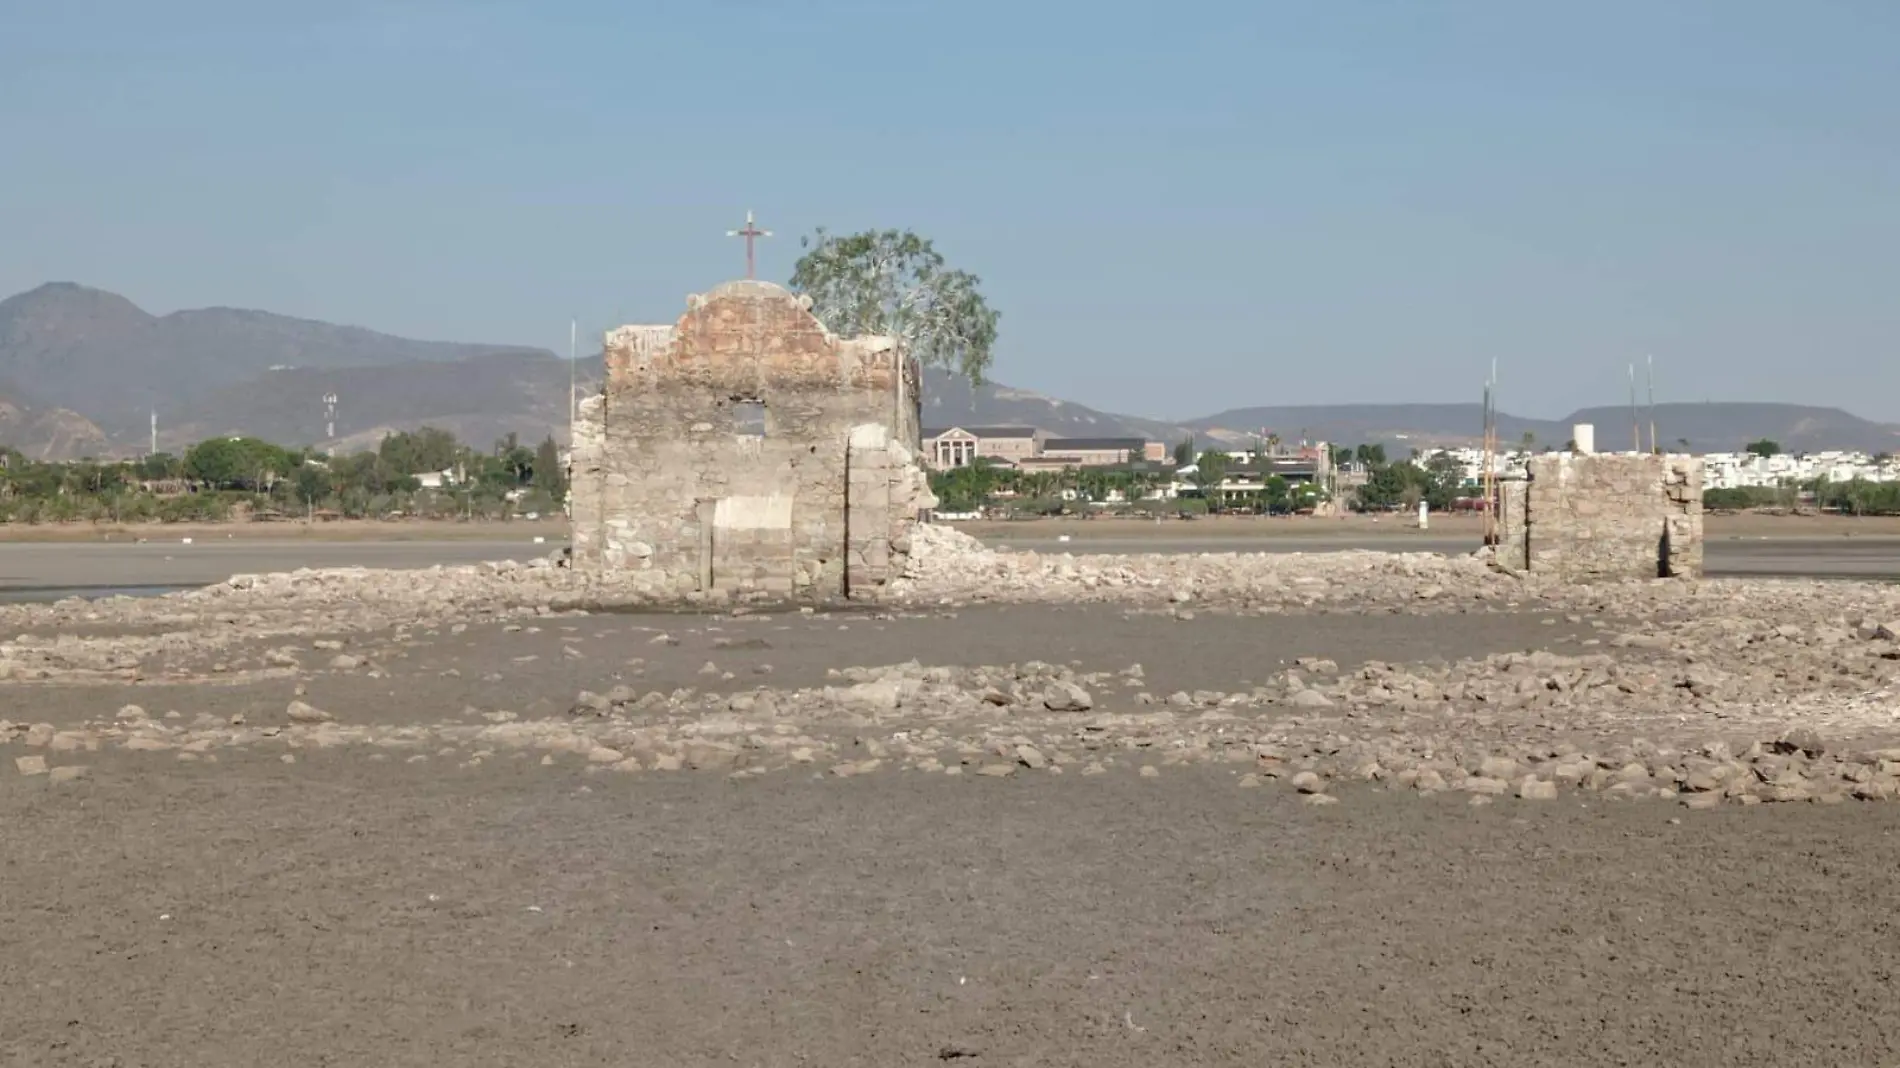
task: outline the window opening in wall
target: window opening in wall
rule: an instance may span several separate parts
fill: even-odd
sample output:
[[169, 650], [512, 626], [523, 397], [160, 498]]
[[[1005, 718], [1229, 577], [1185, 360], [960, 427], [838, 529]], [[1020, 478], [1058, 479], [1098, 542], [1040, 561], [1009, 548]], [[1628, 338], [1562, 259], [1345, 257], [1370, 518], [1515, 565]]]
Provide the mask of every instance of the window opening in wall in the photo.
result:
[[766, 432], [765, 409], [763, 402], [753, 399], [735, 398], [732, 403], [733, 409], [734, 433], [741, 436], [756, 437], [764, 437]]

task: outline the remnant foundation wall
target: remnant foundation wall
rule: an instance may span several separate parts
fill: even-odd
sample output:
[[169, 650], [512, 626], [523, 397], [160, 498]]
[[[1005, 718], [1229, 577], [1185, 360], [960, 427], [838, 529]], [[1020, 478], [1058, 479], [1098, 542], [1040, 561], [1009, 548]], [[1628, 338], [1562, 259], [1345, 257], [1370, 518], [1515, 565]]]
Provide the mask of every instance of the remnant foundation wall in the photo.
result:
[[1527, 481], [1501, 483], [1499, 516], [1502, 534], [1498, 560], [1508, 568], [1559, 576], [1572, 582], [1701, 575], [1703, 565], [1702, 460], [1692, 456], [1551, 453], [1531, 458]]
[[687, 313], [671, 326], [622, 326], [605, 338], [606, 375], [602, 392], [582, 403], [575, 437], [571, 499], [573, 563], [578, 569], [645, 569], [673, 593], [757, 593], [803, 598], [872, 597], [903, 568], [910, 528], [934, 502], [918, 459], [920, 411], [917, 367], [891, 338], [838, 339], [829, 333], [797, 296], [769, 282], [732, 282], [690, 300]]

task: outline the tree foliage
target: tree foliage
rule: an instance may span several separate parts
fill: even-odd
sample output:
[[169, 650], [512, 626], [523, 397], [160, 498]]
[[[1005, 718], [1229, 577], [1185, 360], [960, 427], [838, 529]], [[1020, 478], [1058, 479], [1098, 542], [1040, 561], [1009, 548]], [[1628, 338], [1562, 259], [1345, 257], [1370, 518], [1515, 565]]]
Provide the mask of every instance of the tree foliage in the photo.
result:
[[1383, 463], [1383, 447], [1377, 447], [1380, 463], [1370, 465], [1368, 480], [1356, 491], [1355, 506], [1361, 511], [1411, 510], [1422, 500], [1433, 510], [1447, 510], [1464, 492], [1462, 468], [1453, 457], [1443, 454], [1434, 455], [1421, 466], [1415, 462]]
[[188, 477], [217, 489], [242, 489], [260, 492], [267, 491], [277, 479], [285, 477], [299, 461], [283, 448], [257, 438], [235, 437], [209, 439], [193, 446], [184, 457], [184, 472]]
[[454, 468], [460, 456], [461, 446], [451, 431], [425, 426], [413, 432], [404, 431], [387, 434], [378, 446], [377, 455], [387, 470], [403, 475], [441, 472]]
[[1748, 443], [1745, 447], [1745, 451], [1758, 457], [1767, 458], [1780, 454], [1782, 450], [1780, 443], [1771, 439], [1764, 438]]
[[1228, 469], [1228, 458], [1225, 453], [1215, 450], [1209, 450], [1201, 453], [1197, 459], [1193, 480], [1207, 502], [1210, 510], [1218, 511], [1222, 505], [1220, 490]]
[[1358, 464], [1369, 468], [1382, 466], [1388, 463], [1384, 444], [1367, 444], [1363, 443], [1350, 450], [1350, 458]]
[[[425, 428], [388, 435], [376, 450], [330, 458], [252, 438], [213, 438], [194, 445], [179, 458], [164, 453], [127, 461], [35, 462], [14, 450], [0, 449], [0, 522], [139, 521], [213, 521], [227, 518], [240, 506], [254, 515], [329, 513], [353, 518], [415, 515], [445, 517], [507, 517], [520, 512], [557, 512], [568, 489], [558, 446], [550, 436], [538, 449], [522, 447], [511, 434], [485, 452], [469, 447], [444, 430]], [[417, 475], [451, 471], [441, 487], [425, 489]]]
[[813, 313], [834, 333], [846, 337], [885, 335], [902, 338], [921, 363], [953, 371], [980, 385], [991, 362], [999, 315], [982, 296], [977, 275], [949, 268], [929, 240], [908, 231], [884, 230], [837, 236], [821, 228], [800, 243], [807, 250], [795, 265], [790, 288], [811, 297]]

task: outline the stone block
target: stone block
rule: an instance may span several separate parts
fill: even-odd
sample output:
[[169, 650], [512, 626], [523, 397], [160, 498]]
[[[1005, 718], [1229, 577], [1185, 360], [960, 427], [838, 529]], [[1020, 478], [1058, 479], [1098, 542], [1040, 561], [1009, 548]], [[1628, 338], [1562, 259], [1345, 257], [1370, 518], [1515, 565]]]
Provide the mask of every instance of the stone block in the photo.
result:
[[1631, 454], [1548, 454], [1531, 459], [1526, 483], [1505, 483], [1500, 495], [1501, 544], [1498, 557], [1505, 566], [1559, 575], [1575, 582], [1699, 575], [1702, 566], [1701, 463], [1699, 459]]

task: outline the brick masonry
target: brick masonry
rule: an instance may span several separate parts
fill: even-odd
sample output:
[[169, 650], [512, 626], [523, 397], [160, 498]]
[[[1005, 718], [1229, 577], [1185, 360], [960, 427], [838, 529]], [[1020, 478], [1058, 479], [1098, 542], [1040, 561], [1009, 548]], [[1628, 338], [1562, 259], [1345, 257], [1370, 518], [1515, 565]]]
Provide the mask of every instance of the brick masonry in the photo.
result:
[[606, 334], [604, 387], [581, 404], [574, 444], [571, 505], [573, 566], [590, 570], [636, 569], [676, 594], [751, 594], [812, 600], [874, 598], [903, 567], [912, 526], [933, 501], [919, 460], [920, 406], [918, 366], [891, 337], [843, 339], [831, 335], [797, 295], [770, 283], [741, 280], [690, 298], [686, 313], [672, 326], [625, 326]]
[[1681, 455], [1549, 453], [1530, 459], [1528, 480], [1502, 483], [1499, 514], [1501, 531], [1499, 559], [1508, 568], [1555, 575], [1578, 582], [1635, 578], [1700, 577], [1703, 567], [1702, 460]]

